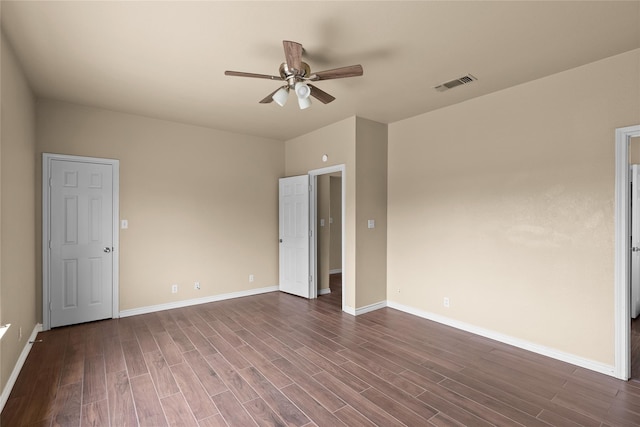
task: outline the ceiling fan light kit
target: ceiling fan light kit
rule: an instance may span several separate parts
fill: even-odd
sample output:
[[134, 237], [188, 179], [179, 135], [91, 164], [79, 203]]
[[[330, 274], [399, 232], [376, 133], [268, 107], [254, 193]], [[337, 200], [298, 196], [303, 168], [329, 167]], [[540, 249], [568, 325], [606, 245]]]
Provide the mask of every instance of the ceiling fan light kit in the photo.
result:
[[232, 76], [259, 78], [285, 81], [286, 85], [277, 89], [259, 102], [264, 104], [274, 101], [280, 106], [285, 106], [289, 92], [292, 88], [297, 97], [300, 109], [305, 109], [311, 106], [311, 96], [326, 104], [332, 102], [335, 97], [306, 82], [361, 76], [363, 75], [362, 65], [355, 65], [323, 71], [312, 74], [309, 65], [302, 61], [302, 53], [303, 49], [300, 43], [284, 40], [283, 44], [286, 62], [282, 63], [279, 68], [280, 77], [261, 74], [232, 71], [225, 71], [225, 75]]

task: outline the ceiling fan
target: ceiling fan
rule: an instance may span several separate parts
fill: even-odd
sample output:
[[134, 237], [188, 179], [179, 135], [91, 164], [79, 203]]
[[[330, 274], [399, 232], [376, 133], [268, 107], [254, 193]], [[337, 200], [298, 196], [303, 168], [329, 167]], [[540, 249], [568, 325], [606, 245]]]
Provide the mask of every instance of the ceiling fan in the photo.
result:
[[307, 109], [311, 104], [310, 95], [325, 104], [332, 102], [336, 98], [307, 82], [360, 76], [364, 75], [362, 65], [355, 65], [317, 72], [312, 74], [309, 65], [302, 61], [303, 46], [299, 43], [285, 40], [283, 43], [286, 62], [282, 63], [279, 68], [279, 76], [233, 71], [225, 71], [225, 75], [232, 76], [246, 77], [285, 81], [285, 85], [275, 90], [259, 102], [265, 104], [275, 101], [279, 106], [284, 106], [287, 100], [289, 91], [293, 90], [297, 97], [300, 109]]

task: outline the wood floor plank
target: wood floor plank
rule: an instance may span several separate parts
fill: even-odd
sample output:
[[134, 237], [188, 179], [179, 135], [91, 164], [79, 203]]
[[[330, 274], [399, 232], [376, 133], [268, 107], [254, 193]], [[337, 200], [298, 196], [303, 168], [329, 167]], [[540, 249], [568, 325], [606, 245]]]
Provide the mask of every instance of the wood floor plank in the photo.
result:
[[133, 426], [137, 425], [137, 417], [134, 405], [133, 397], [127, 372], [123, 370], [119, 372], [112, 372], [107, 374], [107, 391], [109, 406], [109, 413], [111, 422], [113, 426]]
[[254, 367], [250, 367], [239, 371], [240, 374], [247, 382], [260, 396], [266, 402], [272, 407], [282, 420], [284, 420], [288, 425], [301, 426], [307, 424], [310, 420], [288, 399]]
[[241, 355], [255, 367], [259, 369], [264, 376], [279, 389], [293, 383], [291, 379], [287, 376], [269, 361], [264, 358], [256, 351], [252, 347], [245, 345], [236, 348]]
[[341, 420], [341, 422], [347, 426], [352, 427], [376, 427], [370, 420], [350, 406], [347, 405], [335, 412], [334, 415]]
[[172, 329], [168, 330], [168, 334], [169, 334], [180, 351], [184, 353], [185, 352], [190, 351], [195, 349], [195, 346], [193, 344], [188, 338], [184, 332], [180, 329], [176, 328], [177, 329]]
[[[51, 425], [54, 427], [80, 426], [81, 403], [82, 393], [82, 382], [80, 381], [73, 384], [67, 384], [60, 387], [57, 394], [52, 415], [52, 421]], [[0, 425], [13, 425], [8, 423], [2, 424], [0, 422]]]
[[82, 406], [82, 426], [101, 427], [109, 427], [110, 425], [108, 404], [107, 399], [89, 403]]
[[165, 331], [158, 333], [154, 334], [154, 337], [168, 365], [171, 366], [175, 364], [182, 363], [183, 359], [182, 353], [176, 345], [170, 335]]
[[75, 383], [82, 381], [84, 373], [84, 367], [85, 349], [84, 342], [70, 344], [66, 351], [60, 385], [62, 386]]
[[225, 360], [223, 356], [218, 353], [213, 355], [207, 356], [206, 360], [223, 381], [228, 389], [232, 391], [235, 396], [240, 403], [244, 403], [260, 396], [256, 392], [232, 366]]
[[331, 375], [325, 372], [322, 372], [314, 376], [315, 379], [333, 392], [340, 398], [375, 424], [381, 426], [399, 425], [399, 421], [367, 399]]
[[143, 354], [150, 352], [158, 351], [159, 349], [153, 336], [146, 325], [145, 323], [143, 326], [138, 327], [133, 330], [136, 336], [141, 350]]
[[105, 379], [106, 371], [104, 358], [102, 354], [85, 357], [85, 365], [83, 383], [83, 395], [82, 400], [84, 404], [100, 401], [106, 399], [106, 383]]
[[139, 346], [138, 341], [134, 339], [135, 340], [130, 340], [121, 342], [124, 357], [129, 377], [131, 378], [148, 373], [148, 369], [142, 352]]
[[334, 412], [345, 406], [345, 402], [339, 398], [333, 393], [318, 382], [311, 376], [301, 370], [286, 359], [281, 358], [273, 361], [274, 365], [278, 366], [283, 371], [299, 386], [331, 412]]
[[171, 367], [171, 371], [175, 377], [178, 384], [183, 395], [197, 420], [205, 419], [218, 413], [218, 410], [193, 371], [188, 364], [182, 363]]
[[221, 414], [217, 414], [217, 415], [210, 417], [207, 418], [198, 422], [199, 427], [228, 427], [228, 426]]
[[[206, 338], [210, 341], [218, 352], [220, 352], [229, 363], [237, 369], [243, 369], [250, 366], [250, 364], [238, 351], [219, 335], [215, 334]], [[209, 355], [205, 355], [206, 358]]]
[[183, 354], [185, 359], [207, 392], [209, 396], [212, 396], [228, 389], [222, 379], [212, 367], [202, 356], [198, 351], [194, 350]]
[[145, 361], [159, 397], [162, 398], [179, 392], [180, 391], [171, 371], [162, 354], [159, 350], [157, 350], [144, 354]]
[[218, 394], [212, 397], [213, 400], [220, 412], [223, 418], [229, 427], [244, 427], [257, 426], [257, 424], [236, 398], [229, 390]]
[[105, 339], [104, 351], [105, 367], [107, 373], [118, 372], [126, 369], [126, 366], [122, 349], [122, 346], [119, 337], [115, 336], [116, 337], [109, 337]]
[[330, 412], [316, 400], [308, 394], [296, 384], [292, 384], [281, 389], [282, 393], [299, 408], [303, 408], [304, 413], [318, 426], [325, 426], [332, 427], [342, 425], [338, 418]]
[[162, 398], [160, 400], [164, 410], [167, 420], [169, 426], [182, 427], [198, 427], [198, 423], [195, 418], [184, 397], [181, 393], [176, 393], [176, 394]]
[[140, 427], [158, 427], [167, 426], [167, 422], [163, 410], [149, 374], [144, 374], [131, 379], [130, 383], [139, 423]]
[[273, 426], [280, 427], [284, 427], [287, 425], [260, 397], [245, 403], [242, 405], [252, 417], [257, 424], [262, 427]]
[[213, 346], [200, 332], [195, 326], [190, 326], [182, 329], [198, 351], [203, 355], [207, 355], [216, 353], [217, 351]]

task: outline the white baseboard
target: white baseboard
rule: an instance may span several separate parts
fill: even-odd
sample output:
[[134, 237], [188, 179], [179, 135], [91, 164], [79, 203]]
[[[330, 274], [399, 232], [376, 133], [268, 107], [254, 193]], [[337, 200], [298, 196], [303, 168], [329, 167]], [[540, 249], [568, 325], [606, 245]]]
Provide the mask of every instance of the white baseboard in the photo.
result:
[[279, 290], [279, 286], [272, 286], [270, 287], [258, 288], [249, 290], [211, 296], [174, 302], [142, 307], [120, 311], [119, 316], [122, 317], [126, 317], [171, 309], [179, 308], [207, 303], [260, 294], [277, 291]]
[[329, 270], [329, 274], [335, 274], [342, 273], [342, 269], [331, 269], [333, 270]]
[[6, 384], [0, 397], [0, 412], [3, 410], [11, 392], [13, 387], [33, 345], [32, 343], [36, 338], [38, 333], [42, 331], [42, 324], [36, 324], [23, 349]]
[[362, 307], [356, 309], [355, 312], [355, 316], [363, 314], [383, 308], [387, 307], [387, 301], [385, 300], [386, 301], [381, 301], [377, 303], [372, 304]]
[[387, 300], [372, 304], [362, 307], [355, 309], [353, 307], [345, 306], [344, 307], [343, 311], [353, 316], [356, 316], [387, 307]]
[[433, 313], [424, 311], [397, 303], [392, 301], [388, 301], [387, 306], [397, 310], [462, 330], [500, 342], [545, 356], [600, 373], [615, 377], [614, 366], [595, 361], [541, 345], [483, 328]]
[[330, 288], [326, 288], [324, 289], [319, 289], [318, 291], [318, 295], [324, 295], [332, 293]]

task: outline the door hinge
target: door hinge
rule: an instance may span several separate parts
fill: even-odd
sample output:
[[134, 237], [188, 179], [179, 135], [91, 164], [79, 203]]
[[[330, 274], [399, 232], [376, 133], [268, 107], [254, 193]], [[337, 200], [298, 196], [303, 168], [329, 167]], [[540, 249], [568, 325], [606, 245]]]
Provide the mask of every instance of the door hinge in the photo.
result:
[[309, 237], [312, 237], [312, 230], [309, 230]]
[[312, 185], [309, 185], [309, 192], [312, 192]]
[[48, 248], [50, 249], [52, 248], [52, 244], [50, 239], [49, 238], [48, 244]]
[[313, 277], [311, 274], [309, 277], [309, 283], [312, 283], [313, 281]]
[[48, 183], [48, 184], [51, 189], [52, 185], [52, 178], [49, 178]]
[[51, 313], [52, 309], [52, 304], [50, 300], [48, 306], [49, 306], [49, 310]]

